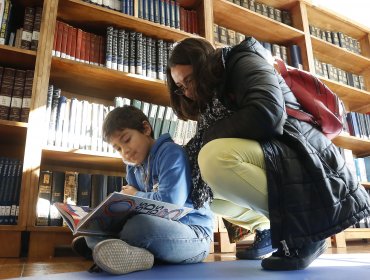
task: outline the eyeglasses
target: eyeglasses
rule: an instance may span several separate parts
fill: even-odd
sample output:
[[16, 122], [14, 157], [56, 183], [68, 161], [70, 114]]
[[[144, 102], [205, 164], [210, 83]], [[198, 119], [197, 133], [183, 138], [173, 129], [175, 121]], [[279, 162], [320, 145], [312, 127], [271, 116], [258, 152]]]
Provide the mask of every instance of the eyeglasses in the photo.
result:
[[184, 85], [179, 86], [178, 88], [173, 91], [174, 93], [175, 94], [181, 96], [181, 95], [185, 95], [185, 92], [190, 89], [191, 89], [192, 84], [193, 80], [191, 76], [187, 77], [184, 81]]

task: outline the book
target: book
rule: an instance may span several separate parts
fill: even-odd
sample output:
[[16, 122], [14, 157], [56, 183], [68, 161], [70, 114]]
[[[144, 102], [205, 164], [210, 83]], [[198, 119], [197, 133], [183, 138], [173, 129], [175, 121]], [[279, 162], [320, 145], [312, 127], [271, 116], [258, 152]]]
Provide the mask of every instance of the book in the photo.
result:
[[113, 192], [93, 210], [86, 206], [79, 206], [63, 203], [55, 203], [54, 205], [58, 210], [73, 234], [100, 235], [108, 235], [117, 234], [122, 228], [126, 220], [134, 214], [145, 214], [173, 220], [178, 220], [183, 217], [193, 209], [169, 203], [138, 197], [117, 192]]

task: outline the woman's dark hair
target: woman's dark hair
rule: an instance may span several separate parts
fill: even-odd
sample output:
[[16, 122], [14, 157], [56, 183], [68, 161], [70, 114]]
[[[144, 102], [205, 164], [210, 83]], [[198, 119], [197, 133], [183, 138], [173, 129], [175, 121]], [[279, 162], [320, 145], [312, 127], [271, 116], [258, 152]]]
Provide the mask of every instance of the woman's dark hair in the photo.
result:
[[[118, 107], [114, 109], [110, 112], [108, 114], [104, 120], [103, 125], [103, 137], [106, 142], [109, 142], [110, 137], [117, 131], [121, 131], [125, 129], [133, 129], [138, 131], [142, 133], [144, 132], [144, 120], [150, 125], [149, 121], [146, 115], [139, 109], [133, 106], [126, 105], [122, 107]], [[151, 137], [154, 138], [154, 132], [151, 126]]]
[[[169, 91], [171, 104], [174, 111], [180, 119], [189, 119], [196, 120], [200, 112], [204, 110], [207, 103], [209, 103], [213, 96], [215, 90], [221, 81], [223, 73], [223, 65], [221, 59], [221, 52], [215, 49], [207, 40], [199, 38], [186, 38], [175, 45], [169, 56], [166, 73], [167, 77], [167, 83]], [[177, 65], [189, 65], [193, 67], [192, 82], [193, 82], [192, 87], [194, 94], [195, 100], [191, 100], [183, 95], [177, 95], [173, 92], [178, 89], [178, 88], [171, 75], [171, 68]]]

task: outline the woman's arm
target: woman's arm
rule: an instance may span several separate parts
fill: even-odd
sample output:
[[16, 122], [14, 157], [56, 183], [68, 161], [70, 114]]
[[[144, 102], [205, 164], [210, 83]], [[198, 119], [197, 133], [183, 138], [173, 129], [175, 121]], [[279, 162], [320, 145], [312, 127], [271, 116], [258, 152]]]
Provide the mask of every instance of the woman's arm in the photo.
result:
[[228, 74], [227, 87], [233, 95], [236, 111], [229, 117], [216, 122], [205, 134], [203, 139], [205, 143], [211, 140], [219, 138], [228, 138], [232, 137], [259, 140], [264, 140], [282, 134], [284, 125], [286, 118], [284, 99], [277, 77], [272, 66], [265, 60], [256, 54], [251, 52], [244, 52], [242, 57], [236, 62]]

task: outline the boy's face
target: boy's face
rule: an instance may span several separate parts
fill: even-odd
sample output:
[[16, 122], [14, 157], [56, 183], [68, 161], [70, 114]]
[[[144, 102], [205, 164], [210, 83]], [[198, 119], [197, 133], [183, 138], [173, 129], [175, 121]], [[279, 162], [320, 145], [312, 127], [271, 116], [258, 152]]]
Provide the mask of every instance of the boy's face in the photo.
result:
[[140, 165], [146, 158], [149, 153], [154, 141], [150, 135], [151, 131], [150, 125], [144, 122], [144, 131], [142, 132], [132, 129], [127, 128], [121, 131], [115, 131], [110, 138], [110, 143], [117, 152], [119, 152], [124, 162], [134, 165]]

